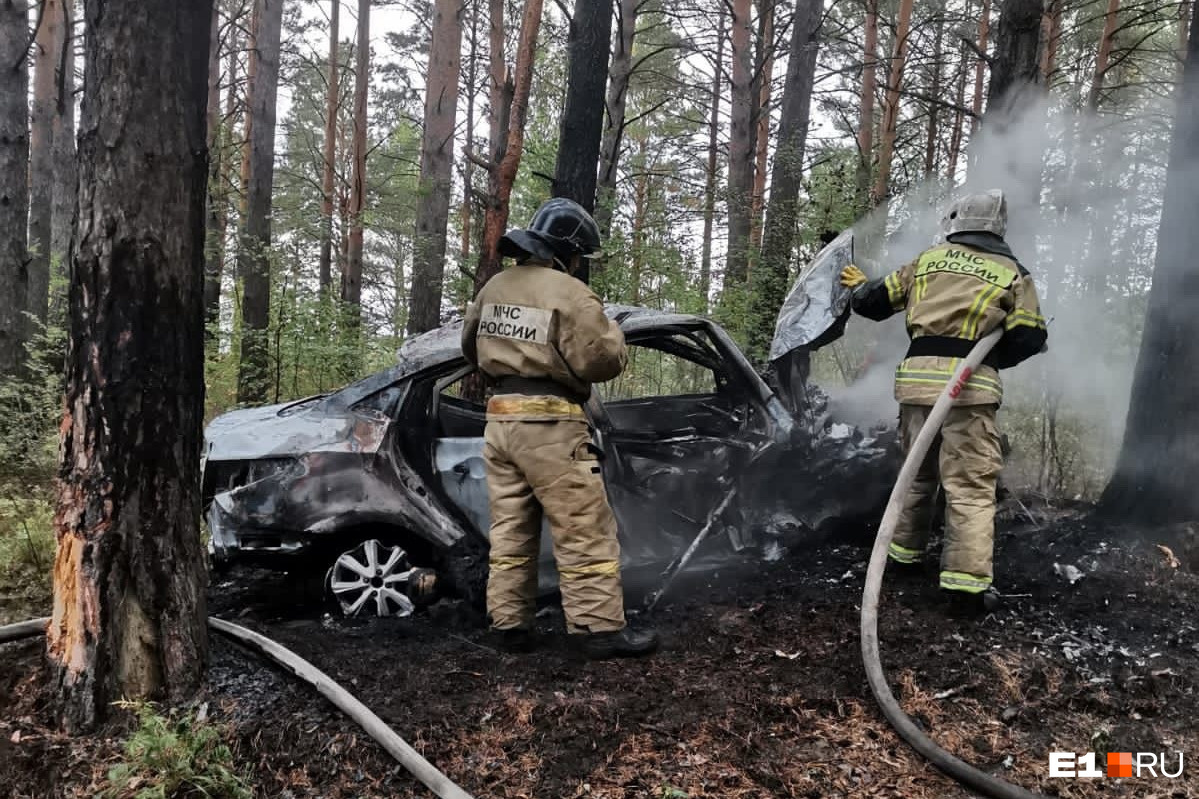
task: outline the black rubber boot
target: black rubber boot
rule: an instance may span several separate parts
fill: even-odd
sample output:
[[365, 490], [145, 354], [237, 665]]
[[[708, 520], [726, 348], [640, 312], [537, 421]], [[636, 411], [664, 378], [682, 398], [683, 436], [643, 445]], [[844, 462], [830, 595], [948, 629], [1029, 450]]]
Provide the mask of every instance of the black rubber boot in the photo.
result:
[[967, 618], [974, 617], [982, 617], [998, 610], [1002, 605], [1002, 597], [994, 588], [990, 588], [980, 593], [972, 593], [942, 589], [942, 593], [946, 600], [948, 613], [952, 616]]
[[627, 627], [618, 631], [583, 634], [579, 636], [583, 653], [589, 658], [598, 660], [625, 657], [638, 657], [650, 655], [657, 650], [660, 642], [657, 633], [652, 630], [636, 630]]
[[533, 631], [527, 628], [519, 628], [500, 629], [492, 628], [488, 634], [489, 643], [501, 651], [509, 653], [527, 653], [534, 649], [536, 641]]

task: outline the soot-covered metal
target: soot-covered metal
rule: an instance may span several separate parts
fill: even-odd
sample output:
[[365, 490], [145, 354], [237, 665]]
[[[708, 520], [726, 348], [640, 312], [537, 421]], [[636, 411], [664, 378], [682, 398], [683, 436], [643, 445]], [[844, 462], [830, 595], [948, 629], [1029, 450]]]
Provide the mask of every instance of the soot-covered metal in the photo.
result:
[[[623, 561], [630, 572], [654, 573], [683, 550], [735, 486], [738, 500], [728, 503], [692, 568], [709, 568], [735, 557], [777, 558], [788, 547], [878, 515], [894, 472], [893, 437], [858, 431], [830, 420], [824, 395], [813, 387], [770, 387], [721, 327], [701, 317], [610, 305], [608, 313], [619, 320], [630, 347], [630, 367], [620, 379], [598, 387], [587, 407], [603, 457], [603, 470], [620, 528]], [[401, 550], [411, 563], [437, 569], [462, 591], [473, 594], [484, 574], [488, 510], [483, 459], [484, 403], [459, 348], [460, 323], [408, 340], [397, 354], [397, 366], [333, 393], [288, 404], [230, 412], [211, 422], [206, 432], [204, 491], [213, 555], [220, 562], [247, 560], [291, 570], [304, 557], [325, 567], [370, 540]], [[543, 585], [556, 583], [548, 536], [543, 536]]]

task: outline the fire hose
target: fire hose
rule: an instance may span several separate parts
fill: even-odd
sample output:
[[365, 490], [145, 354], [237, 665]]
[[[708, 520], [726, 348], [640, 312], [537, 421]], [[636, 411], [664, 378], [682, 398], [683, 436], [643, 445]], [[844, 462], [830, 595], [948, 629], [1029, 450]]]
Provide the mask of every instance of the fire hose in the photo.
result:
[[938, 745], [922, 731], [900, 707], [889, 686], [881, 664], [877, 626], [881, 584], [886, 566], [888, 549], [906, 496], [956, 397], [960, 394], [972, 373], [1001, 338], [1003, 328], [997, 328], [978, 342], [960, 365], [936, 402], [906, 457], [891, 494], [871, 554], [861, 602], [861, 642], [863, 662], [869, 684], [876, 701], [890, 725], [917, 752], [950, 777], [980, 794], [997, 799], [1043, 799], [1040, 794], [1035, 794], [984, 772], [956, 757]]
[[[333, 680], [310, 663], [271, 639], [239, 625], [213, 617], [208, 617], [209, 627], [256, 651], [311, 685], [335, 706], [358, 724], [410, 773], [440, 799], [474, 799], [470, 795], [427, 761], [371, 710]], [[50, 618], [41, 618], [0, 627], [0, 644], [35, 637], [44, 634]]]

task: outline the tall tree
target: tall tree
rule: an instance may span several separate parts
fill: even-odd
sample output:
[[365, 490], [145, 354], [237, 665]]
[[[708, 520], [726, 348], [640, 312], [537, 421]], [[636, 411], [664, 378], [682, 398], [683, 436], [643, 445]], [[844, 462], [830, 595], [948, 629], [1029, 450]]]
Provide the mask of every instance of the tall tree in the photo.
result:
[[633, 69], [633, 51], [639, 11], [646, 0], [621, 0], [617, 6], [617, 37], [608, 72], [608, 87], [604, 105], [605, 109], [600, 151], [595, 216], [602, 238], [610, 234], [615, 205], [619, 156], [624, 132], [628, 92]]
[[1097, 110], [1102, 96], [1106, 74], [1108, 70], [1115, 36], [1117, 28], [1117, 19], [1120, 7], [1120, 0], [1109, 0], [1104, 18], [1104, 25], [1099, 44], [1098, 51], [1087, 100], [1087, 108], [1093, 112]]
[[766, 360], [773, 334], [774, 321], [786, 295], [797, 227], [800, 192], [802, 187], [803, 165], [819, 42], [818, 35], [823, 8], [822, 0], [797, 0], [792, 26], [780, 121], [778, 144], [774, 159], [760, 266], [754, 272], [750, 311], [751, 326], [749, 335], [750, 353], [759, 363]]
[[872, 198], [873, 205], [884, 201], [889, 197], [891, 167], [897, 130], [900, 96], [907, 59], [908, 43], [914, 0], [900, 0], [895, 37], [888, 80], [884, 96], [883, 112], [880, 127], [879, 163]]
[[[485, 202], [484, 222], [478, 268], [475, 275], [475, 293], [501, 268], [498, 246], [508, 220], [512, 188], [521, 158], [532, 79], [533, 63], [542, 16], [543, 0], [525, 0], [516, 54], [516, 62], [510, 90], [504, 77], [502, 16], [504, 0], [492, 0], [491, 47], [493, 161], [488, 164], [489, 190]], [[504, 107], [494, 108], [496, 101], [504, 103], [506, 96], [512, 98]], [[500, 22], [497, 24], [496, 5]]]
[[995, 48], [987, 96], [988, 116], [992, 119], [1002, 119], [1014, 116], [1023, 105], [1024, 89], [1039, 84], [1042, 78], [1040, 61], [1044, 12], [1044, 0], [1004, 0], [996, 31]]
[[81, 186], [69, 298], [70, 338], [58, 492], [53, 617], [48, 629], [47, 651], [66, 727], [80, 730], [99, 722], [118, 699], [186, 699], [200, 686], [206, 654], [205, 572], [200, 535], [199, 457], [204, 403], [202, 305], [208, 36], [212, 0], [84, 0], [88, 30], [80, 146]]
[[771, 97], [773, 86], [773, 69], [775, 53], [774, 32], [775, 0], [758, 0], [759, 13], [758, 52], [754, 78], [755, 118], [754, 141], [755, 159], [751, 217], [751, 234], [750, 249], [757, 252], [761, 247], [764, 204], [766, 193], [766, 180], [768, 163], [771, 108]]
[[438, 327], [440, 319], [448, 218], [452, 186], [453, 152], [460, 68], [463, 0], [437, 0], [434, 6], [432, 33], [427, 72], [424, 129], [421, 152], [420, 178], [408, 329], [411, 335]]
[[76, 0], [63, 0], [62, 11], [63, 24], [59, 30], [61, 39], [57, 45], [59, 57], [56, 85], [56, 108], [52, 119], [53, 159], [53, 202], [51, 244], [51, 253], [58, 258], [65, 271], [73, 224], [77, 187], [77, 175], [75, 145], [75, 40]]
[[322, 297], [327, 297], [332, 283], [332, 255], [335, 182], [336, 174], [338, 113], [340, 106], [339, 48], [341, 0], [330, 0], [329, 49], [325, 121], [322, 148], [322, 194], [321, 245], [318, 266], [318, 282]]
[[733, 61], [730, 91], [731, 108], [728, 179], [728, 248], [726, 259], [724, 290], [728, 292], [745, 283], [748, 275], [752, 205], [751, 198], [753, 183], [754, 157], [752, 134], [754, 100], [752, 94], [753, 57], [750, 41], [750, 22], [751, 0], [733, 0], [730, 38]]
[[47, 320], [52, 252], [53, 192], [54, 188], [54, 118], [58, 111], [59, 70], [63, 62], [62, 49], [67, 41], [64, 31], [66, 23], [65, 0], [43, 0], [38, 15], [38, 27], [35, 35], [34, 58], [33, 100], [30, 130], [30, 223], [29, 239], [30, 257], [26, 310], [43, 323]]
[[974, 86], [972, 105], [971, 133], [976, 132], [981, 119], [983, 106], [984, 72], [987, 65], [986, 58], [990, 27], [990, 17], [992, 0], [982, 0], [982, 7], [979, 22], [977, 47], [976, 52], [978, 56], [975, 67]]
[[706, 311], [709, 302], [712, 255], [712, 242], [715, 220], [716, 200], [718, 176], [719, 128], [724, 56], [726, 6], [722, 1], [719, 5], [716, 33], [717, 41], [713, 70], [708, 129], [708, 144], [705, 174], [703, 228], [701, 247], [700, 293]]
[[1063, 0], [1047, 0], [1042, 26], [1042, 37], [1044, 44], [1042, 48], [1041, 69], [1041, 80], [1044, 86], [1048, 87], [1057, 68], [1057, 56], [1060, 44], [1062, 27]]
[[204, 290], [205, 332], [210, 339], [215, 336], [215, 328], [219, 320], [220, 291], [224, 262], [227, 214], [225, 208], [226, 200], [222, 166], [223, 149], [221, 143], [223, 124], [221, 100], [221, 57], [222, 51], [220, 2], [214, 2], [210, 35], [210, 48], [208, 70], [208, 98], [207, 113], [209, 166], [207, 200], [207, 229]]
[[[342, 275], [341, 296], [344, 305], [343, 314], [350, 345], [348, 352], [357, 352], [353, 344], [360, 332], [364, 239], [364, 214], [366, 206], [367, 115], [370, 63], [370, 22], [371, 0], [359, 0], [358, 6], [355, 87], [353, 102], [352, 170], [350, 192], [348, 249]], [[351, 378], [355, 364], [346, 363], [343, 378]]]
[[0, 375], [12, 375], [23, 361], [26, 330], [23, 316], [28, 288], [28, 235], [29, 157], [28, 74], [26, 54], [28, 46], [28, 8], [26, 0], [0, 0]]
[[238, 265], [243, 284], [241, 352], [238, 383], [238, 401], [245, 403], [262, 402], [267, 399], [270, 382], [268, 329], [270, 316], [271, 215], [274, 169], [276, 108], [280, 54], [280, 43], [284, 0], [255, 0], [255, 19], [249, 70], [251, 77], [247, 122], [249, 130], [247, 172], [245, 176], [245, 211]]
[[[590, 212], [595, 209], [597, 176], [605, 110], [605, 89], [613, 12], [613, 0], [576, 0], [569, 25], [568, 42], [568, 83], [565, 104], [561, 119], [559, 142], [552, 195], [573, 200]], [[590, 277], [585, 260], [584, 267], [575, 275], [585, 282], [589, 282]]]
[[856, 179], [858, 200], [862, 211], [869, 209], [873, 160], [874, 136], [874, 113], [878, 63], [878, 0], [865, 0], [864, 47], [857, 141], [859, 157]]
[[471, 253], [472, 241], [472, 225], [474, 214], [473, 175], [474, 162], [471, 158], [474, 142], [476, 92], [477, 88], [478, 53], [478, 10], [479, 0], [469, 0], [468, 14], [470, 19], [469, 53], [468, 58], [466, 100], [467, 98], [465, 143], [463, 165], [463, 198], [460, 214], [461, 239], [459, 261], [464, 266], [468, 261]]
[[1199, 416], [1192, 393], [1184, 389], [1199, 371], [1199, 317], [1193, 311], [1199, 304], [1199, 267], [1193, 254], [1199, 250], [1199, 194], [1195, 190], [1199, 178], [1199, 14], [1192, 19], [1173, 132], [1162, 215], [1158, 231], [1155, 266], [1122, 447], [1115, 472], [1101, 500], [1101, 509], [1114, 517], [1151, 523], [1199, 519], [1199, 449], [1193, 445], [1199, 438]]

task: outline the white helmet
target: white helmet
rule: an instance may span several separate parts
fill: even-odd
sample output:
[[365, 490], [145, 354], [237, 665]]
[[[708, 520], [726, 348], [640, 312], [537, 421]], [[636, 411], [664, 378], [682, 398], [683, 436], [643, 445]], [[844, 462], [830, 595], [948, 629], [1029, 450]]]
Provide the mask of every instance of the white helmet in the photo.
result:
[[942, 219], [941, 225], [944, 236], [965, 232], [989, 232], [1001, 237], [1005, 235], [1007, 223], [1007, 205], [1003, 192], [998, 189], [992, 189], [985, 192], [968, 195], [960, 198], [950, 205]]

